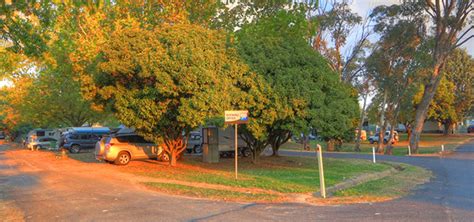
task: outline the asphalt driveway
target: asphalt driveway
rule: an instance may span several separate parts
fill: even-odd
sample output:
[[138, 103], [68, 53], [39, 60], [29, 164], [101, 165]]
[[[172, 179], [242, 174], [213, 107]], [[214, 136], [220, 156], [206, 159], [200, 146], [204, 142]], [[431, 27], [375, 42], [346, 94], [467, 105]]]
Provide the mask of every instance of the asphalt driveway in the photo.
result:
[[[66, 165], [58, 161], [44, 162], [39, 153], [22, 151], [21, 156], [6, 155], [6, 146], [0, 146], [0, 196], [14, 202], [15, 206], [23, 211], [25, 220], [30, 221], [381, 221], [474, 221], [474, 159], [468, 157], [474, 155], [474, 140], [459, 148], [459, 152], [448, 158], [379, 156], [378, 160], [387, 160], [407, 163], [424, 167], [433, 171], [435, 176], [429, 183], [421, 186], [411, 195], [401, 199], [380, 203], [370, 203], [335, 206], [314, 206], [294, 203], [276, 204], [233, 203], [180, 197], [151, 192], [130, 182], [116, 168], [102, 167], [92, 164]], [[326, 154], [325, 157], [346, 158], [372, 158], [368, 155], [338, 154]], [[281, 152], [285, 155], [313, 155], [315, 153]]]

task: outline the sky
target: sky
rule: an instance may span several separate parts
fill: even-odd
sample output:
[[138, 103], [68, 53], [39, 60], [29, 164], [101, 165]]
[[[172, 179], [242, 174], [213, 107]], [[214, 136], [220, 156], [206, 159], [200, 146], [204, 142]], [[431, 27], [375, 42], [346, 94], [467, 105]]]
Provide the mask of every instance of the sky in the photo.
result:
[[[377, 6], [382, 5], [400, 4], [401, 0], [350, 0], [352, 10], [357, 13], [364, 18], [365, 17], [369, 14], [371, 10]], [[474, 56], [474, 39], [471, 39], [471, 40], [465, 43], [460, 47], [467, 49], [468, 53], [472, 56]], [[471, 35], [474, 35], [474, 31], [472, 29], [471, 31]]]

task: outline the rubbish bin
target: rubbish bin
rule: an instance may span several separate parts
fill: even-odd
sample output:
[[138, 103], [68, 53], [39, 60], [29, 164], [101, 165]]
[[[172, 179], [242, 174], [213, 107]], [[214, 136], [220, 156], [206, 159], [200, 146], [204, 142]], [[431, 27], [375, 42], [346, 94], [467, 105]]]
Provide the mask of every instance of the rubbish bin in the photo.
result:
[[203, 162], [210, 163], [218, 163], [219, 161], [219, 149], [218, 132], [218, 128], [216, 127], [205, 127], [207, 128], [202, 128], [203, 142], [202, 149], [203, 147]]

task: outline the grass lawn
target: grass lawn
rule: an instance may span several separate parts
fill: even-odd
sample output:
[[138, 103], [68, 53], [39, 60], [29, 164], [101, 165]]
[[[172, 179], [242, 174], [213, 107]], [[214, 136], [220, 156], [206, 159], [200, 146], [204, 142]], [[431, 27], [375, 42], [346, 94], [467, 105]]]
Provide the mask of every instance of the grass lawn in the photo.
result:
[[[289, 201], [288, 197], [296, 195], [305, 195], [311, 197], [312, 193], [319, 191], [319, 174], [316, 159], [307, 157], [262, 157], [257, 165], [252, 164], [250, 158], [243, 158], [239, 160], [239, 179], [234, 179], [233, 158], [220, 159], [220, 163], [211, 164], [201, 162], [201, 157], [187, 156], [175, 168], [162, 164], [154, 164], [138, 161], [130, 163], [127, 167], [122, 167], [121, 171], [141, 176], [142, 184], [151, 189], [161, 192], [196, 197], [201, 197], [219, 200], [256, 201]], [[382, 163], [372, 164], [369, 160], [339, 159], [326, 158], [324, 163], [326, 186], [330, 187], [351, 178], [364, 174], [386, 171], [394, 167], [389, 164]], [[363, 190], [356, 194], [362, 193], [368, 196], [378, 190], [367, 192]], [[405, 189], [409, 190], [419, 183], [405, 186]], [[415, 175], [420, 178], [428, 178], [430, 174], [425, 175]], [[385, 187], [377, 187], [376, 189], [382, 189]], [[406, 175], [403, 171], [400, 175]]]
[[[474, 138], [474, 135], [464, 134], [455, 135], [451, 135], [445, 136], [441, 134], [422, 134], [420, 144], [419, 154], [430, 154], [437, 153], [441, 151], [441, 145], [444, 145], [446, 151], [451, 151], [464, 142], [469, 139]], [[407, 155], [408, 152], [407, 147], [408, 147], [407, 134], [400, 134], [400, 141], [393, 145], [393, 155]], [[302, 150], [302, 145], [298, 143], [293, 142], [289, 142], [283, 145], [282, 145], [281, 149], [286, 150]], [[363, 141], [360, 148], [362, 153], [372, 153], [372, 147], [377, 147], [377, 144], [371, 144], [367, 141]], [[344, 143], [338, 151], [345, 152], [354, 152], [355, 143], [351, 142], [352, 143]], [[326, 143], [321, 141], [311, 141], [310, 144], [311, 150], [315, 149], [317, 143], [321, 144], [322, 148], [326, 150]]]
[[[262, 158], [259, 164], [255, 165], [251, 163], [249, 158], [241, 159], [239, 167], [239, 179], [234, 179], [233, 159], [221, 159], [221, 162], [216, 164], [209, 164], [203, 163], [197, 158], [191, 157], [177, 167], [161, 167], [155, 170], [143, 170], [131, 169], [135, 173], [139, 175], [164, 179], [222, 185], [241, 188], [254, 188], [274, 191], [284, 193], [304, 193], [318, 191], [319, 183], [319, 175], [315, 158], [291, 157], [278, 157], [274, 158], [270, 157]], [[365, 160], [353, 160], [331, 159], [329, 158], [324, 161], [326, 183], [327, 187], [343, 181], [344, 179], [356, 176], [363, 173], [377, 172], [390, 169], [390, 165], [380, 164], [370, 164], [370, 162]]]
[[397, 197], [401, 196], [406, 195], [410, 192], [411, 188], [417, 185], [417, 184], [421, 184], [427, 181], [431, 175], [431, 172], [426, 170], [422, 168], [411, 166], [412, 165], [400, 164], [403, 166], [404, 170], [396, 173], [390, 176], [385, 177], [380, 179], [367, 182], [368, 183], [361, 184], [345, 190], [335, 192], [334, 195], [337, 196], [356, 196], [393, 197]]
[[177, 184], [168, 183], [148, 182], [144, 183], [144, 185], [154, 190], [166, 193], [173, 194], [177, 194], [187, 196], [205, 198], [224, 200], [234, 200], [251, 201], [255, 200], [272, 201], [277, 200], [280, 196], [273, 194], [260, 193], [240, 192], [214, 189], [206, 188], [201, 188], [197, 189], [196, 187]]

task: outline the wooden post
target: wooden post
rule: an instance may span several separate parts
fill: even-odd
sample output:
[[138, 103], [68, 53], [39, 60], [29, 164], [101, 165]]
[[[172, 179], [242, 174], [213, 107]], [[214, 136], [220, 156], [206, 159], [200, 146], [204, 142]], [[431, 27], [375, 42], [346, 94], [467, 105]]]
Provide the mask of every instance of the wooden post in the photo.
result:
[[317, 146], [317, 153], [318, 165], [320, 181], [320, 188], [321, 196], [324, 198], [326, 198], [325, 182], [324, 175], [323, 162], [322, 153], [322, 149], [320, 145], [318, 143]]
[[376, 161], [375, 150], [375, 147], [372, 147], [372, 152], [373, 150], [372, 154], [373, 152], [373, 162], [375, 165]]
[[441, 147], [442, 152], [444, 152], [445, 151], [444, 144], [442, 144]]
[[409, 144], [408, 147], [408, 155], [411, 156], [411, 148]]
[[238, 179], [238, 124], [235, 124], [235, 155], [234, 153], [235, 157], [235, 179]]

